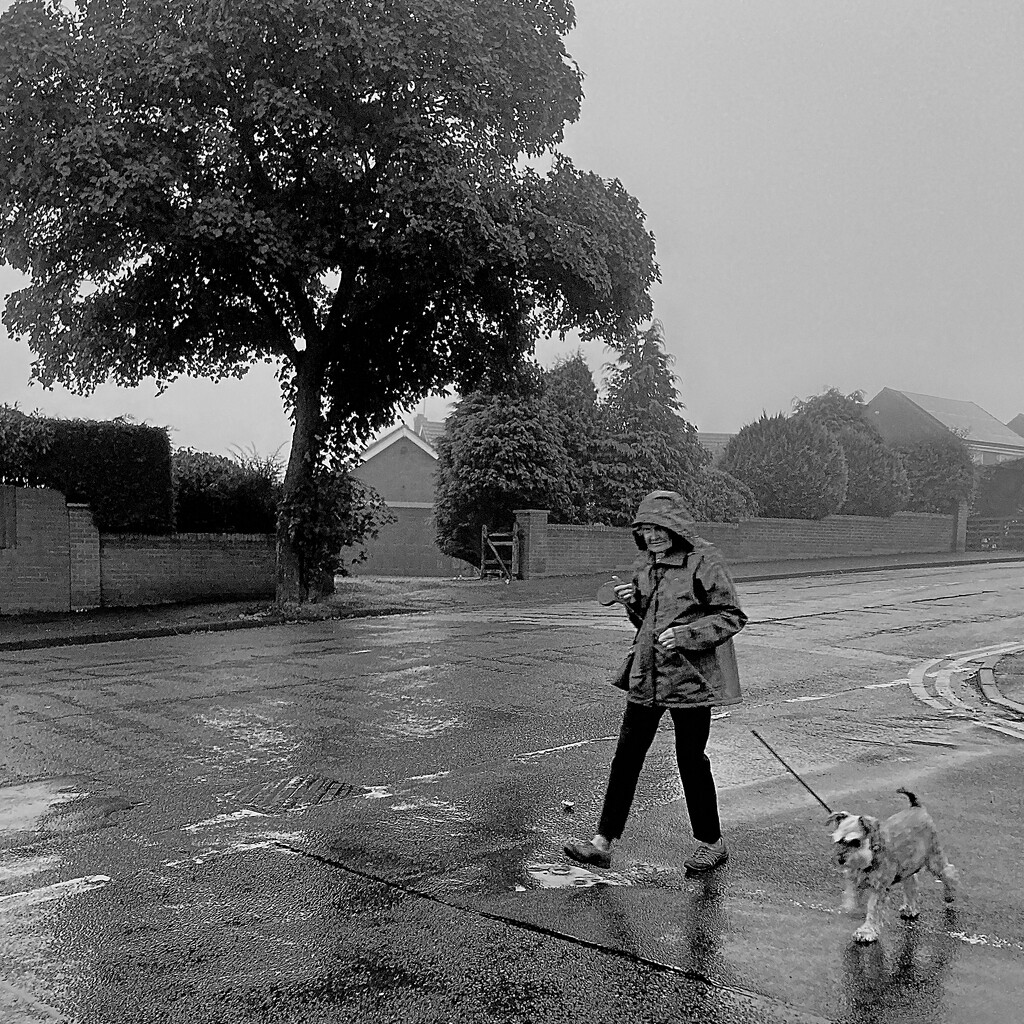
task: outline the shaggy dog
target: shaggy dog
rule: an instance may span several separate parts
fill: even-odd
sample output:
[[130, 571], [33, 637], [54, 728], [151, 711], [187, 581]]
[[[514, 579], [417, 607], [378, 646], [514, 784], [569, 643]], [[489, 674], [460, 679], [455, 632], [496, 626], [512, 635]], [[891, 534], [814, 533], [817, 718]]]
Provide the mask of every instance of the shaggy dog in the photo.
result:
[[849, 913], [856, 911], [859, 893], [868, 892], [865, 922], [854, 932], [854, 938], [861, 943], [875, 942], [879, 939], [882, 902], [896, 882], [903, 885], [904, 902], [900, 909], [901, 917], [914, 920], [919, 914], [917, 898], [917, 873], [925, 868], [943, 883], [946, 903], [954, 901], [957, 885], [957, 872], [943, 853], [933, 821], [915, 795], [903, 788], [897, 791], [907, 796], [911, 806], [881, 822], [875, 817], [838, 812], [834, 813], [827, 819], [834, 828], [831, 838], [836, 850], [836, 860], [843, 869], [846, 883], [842, 911]]

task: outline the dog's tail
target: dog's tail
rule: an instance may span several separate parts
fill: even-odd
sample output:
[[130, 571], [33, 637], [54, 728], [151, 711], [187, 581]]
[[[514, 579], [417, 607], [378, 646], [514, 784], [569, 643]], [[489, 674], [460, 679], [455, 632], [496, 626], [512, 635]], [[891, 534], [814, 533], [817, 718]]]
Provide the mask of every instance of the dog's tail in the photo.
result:
[[920, 807], [921, 805], [918, 799], [914, 793], [903, 787], [899, 787], [897, 791], [907, 797], [912, 807]]

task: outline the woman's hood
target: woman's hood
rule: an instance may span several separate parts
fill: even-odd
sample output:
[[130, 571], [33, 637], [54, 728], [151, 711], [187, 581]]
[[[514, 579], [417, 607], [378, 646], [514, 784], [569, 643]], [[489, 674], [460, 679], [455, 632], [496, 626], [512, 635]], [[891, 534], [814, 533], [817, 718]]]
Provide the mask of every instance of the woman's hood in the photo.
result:
[[638, 547], [642, 550], [646, 550], [646, 544], [639, 530], [640, 524], [647, 523], [660, 526], [669, 531], [682, 540], [689, 549], [694, 548], [695, 526], [693, 517], [677, 492], [660, 490], [649, 493], [641, 502], [638, 508], [632, 525], [633, 535]]

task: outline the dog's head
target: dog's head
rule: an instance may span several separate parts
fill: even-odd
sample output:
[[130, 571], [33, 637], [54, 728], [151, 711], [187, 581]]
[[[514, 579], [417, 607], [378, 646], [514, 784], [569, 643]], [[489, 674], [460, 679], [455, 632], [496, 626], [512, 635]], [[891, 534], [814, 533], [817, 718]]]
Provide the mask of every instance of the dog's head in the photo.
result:
[[831, 838], [835, 848], [836, 859], [840, 865], [859, 871], [865, 871], [872, 865], [879, 839], [879, 819], [866, 815], [856, 815], [845, 812], [837, 812], [830, 815], [828, 822], [833, 828]]

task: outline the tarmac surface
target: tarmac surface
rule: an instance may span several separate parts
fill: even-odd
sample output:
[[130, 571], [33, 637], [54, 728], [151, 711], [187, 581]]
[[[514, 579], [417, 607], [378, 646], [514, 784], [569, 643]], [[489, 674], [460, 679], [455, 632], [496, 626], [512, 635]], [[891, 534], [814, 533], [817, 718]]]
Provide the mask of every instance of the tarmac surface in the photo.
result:
[[[733, 858], [715, 877], [694, 881], [680, 871], [682, 810], [668, 736], [658, 736], [626, 837], [610, 871], [588, 872], [565, 863], [560, 842], [590, 834], [617, 727], [620, 695], [596, 684], [629, 635], [627, 623], [592, 600], [600, 577], [531, 580], [346, 580], [324, 620], [283, 625], [256, 603], [4, 620], [0, 633], [0, 1022], [151, 1022], [616, 1022], [998, 1024], [1016, 1019], [1024, 960], [1024, 865], [1020, 858], [1022, 715], [992, 699], [1024, 704], [1024, 555], [738, 565], [734, 569], [751, 622], [739, 639], [746, 703], [716, 717], [712, 751]], [[824, 811], [749, 735], [761, 730], [831, 806], [887, 815], [900, 807], [897, 784], [921, 792], [964, 879], [964, 898], [948, 910], [929, 888], [920, 922], [905, 924], [892, 911], [882, 943], [865, 947], [850, 941], [857, 921], [837, 914], [841, 884], [830, 862]]]

